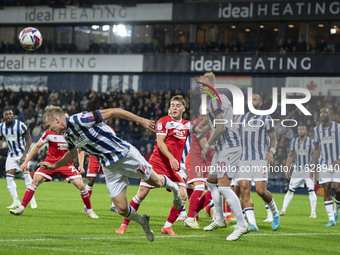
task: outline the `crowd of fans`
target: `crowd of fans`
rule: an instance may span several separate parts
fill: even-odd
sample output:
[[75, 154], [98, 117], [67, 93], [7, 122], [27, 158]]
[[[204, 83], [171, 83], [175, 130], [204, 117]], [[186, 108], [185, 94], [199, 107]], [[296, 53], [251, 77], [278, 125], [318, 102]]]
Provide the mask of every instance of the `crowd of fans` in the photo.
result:
[[[102, 109], [112, 107], [118, 107], [132, 112], [145, 118], [157, 120], [162, 117], [168, 115], [169, 103], [172, 96], [179, 94], [183, 95], [187, 103], [187, 110], [184, 114], [184, 119], [190, 119], [190, 91], [184, 93], [180, 90], [156, 91], [151, 92], [142, 90], [138, 92], [125, 90], [124, 92], [115, 90], [110, 92], [102, 93], [89, 90], [81, 92], [75, 90], [69, 91], [62, 89], [59, 91], [53, 90], [23, 92], [25, 91], [14, 92], [10, 90], [2, 89], [0, 92], [0, 109], [11, 107], [18, 119], [24, 122], [30, 131], [34, 142], [38, 141], [45, 129], [42, 118], [44, 107], [50, 104], [61, 106], [69, 115], [86, 110]], [[329, 96], [313, 96], [309, 102], [305, 106], [312, 114], [312, 116], [305, 116], [299, 109], [295, 108], [287, 109], [287, 116], [281, 116], [280, 107], [272, 114], [272, 118], [275, 119], [275, 127], [278, 143], [274, 166], [285, 165], [288, 153], [290, 141], [297, 136], [297, 127], [292, 128], [282, 126], [281, 121], [285, 119], [295, 119], [300, 124], [306, 125], [308, 132], [308, 136], [313, 137], [313, 128], [320, 123], [319, 116], [319, 110], [323, 107], [328, 107], [332, 110], [332, 119], [337, 122], [340, 122], [340, 97]], [[148, 160], [152, 152], [155, 138], [155, 133], [146, 130], [142, 127], [133, 122], [117, 118], [113, 118], [108, 123], [115, 131], [119, 136], [135, 145]], [[263, 100], [263, 104], [262, 109], [270, 109], [272, 102], [271, 95], [267, 95], [262, 91], [261, 96]], [[43, 150], [34, 158], [33, 163], [37, 163], [43, 160], [46, 155], [46, 150]], [[0, 150], [0, 165], [4, 166], [7, 150], [5, 147]], [[284, 178], [284, 173], [271, 173], [270, 177], [275, 179]], [[272, 185], [287, 185], [280, 182]], [[289, 125], [294, 124], [286, 122], [285, 125]], [[3, 117], [0, 122], [4, 122]], [[3, 174], [3, 166], [1, 169]]]

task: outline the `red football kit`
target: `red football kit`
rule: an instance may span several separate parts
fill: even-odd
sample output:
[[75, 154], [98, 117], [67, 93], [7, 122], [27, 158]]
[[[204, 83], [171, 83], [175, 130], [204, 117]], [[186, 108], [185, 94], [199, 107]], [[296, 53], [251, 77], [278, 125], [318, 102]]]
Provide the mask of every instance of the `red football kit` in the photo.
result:
[[[169, 115], [161, 118], [156, 124], [156, 135], [161, 135], [166, 136], [165, 143], [168, 149], [178, 162], [180, 164], [187, 137], [189, 134], [190, 125], [190, 121], [184, 120], [183, 119], [179, 121], [175, 120]], [[158, 174], [163, 174], [167, 176], [167, 177], [174, 182], [183, 183], [185, 182], [179, 173], [179, 168], [177, 171], [172, 169], [168, 158], [163, 154], [159, 148], [156, 140], [153, 152], [148, 162], [153, 166], [154, 171]]]
[[[61, 159], [65, 154], [68, 150], [67, 147], [67, 143], [63, 135], [59, 135], [47, 129], [39, 140], [45, 144], [48, 143], [48, 150], [46, 158], [44, 161], [53, 164]], [[77, 170], [73, 165], [73, 162], [70, 163], [55, 170], [45, 170], [40, 168], [34, 173], [41, 175], [47, 179], [47, 181], [51, 181], [56, 174], [60, 174], [65, 179], [69, 182], [73, 179], [77, 178], [81, 178], [81, 176]]]

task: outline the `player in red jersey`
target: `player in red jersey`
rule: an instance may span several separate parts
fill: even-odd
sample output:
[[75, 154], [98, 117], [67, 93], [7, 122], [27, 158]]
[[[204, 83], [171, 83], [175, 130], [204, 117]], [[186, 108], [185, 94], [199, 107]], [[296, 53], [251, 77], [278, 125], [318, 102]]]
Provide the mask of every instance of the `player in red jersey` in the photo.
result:
[[[185, 226], [197, 229], [201, 228], [195, 220], [195, 212], [197, 213], [212, 201], [212, 199], [210, 191], [206, 192], [202, 197], [202, 193], [204, 192], [206, 179], [209, 172], [209, 168], [211, 165], [212, 158], [214, 154], [215, 149], [213, 145], [210, 146], [206, 157], [207, 161], [203, 161], [201, 154], [201, 152], [210, 136], [211, 132], [204, 134], [193, 134], [189, 153], [185, 161], [186, 169], [188, 169], [188, 184], [193, 186], [194, 190], [190, 198], [189, 203], [189, 208], [187, 218], [184, 222]], [[202, 119], [198, 118], [191, 123], [195, 126], [198, 126]]]
[[[89, 193], [84, 184], [82, 180], [82, 177], [74, 166], [73, 167], [73, 162], [53, 171], [49, 170], [44, 170], [40, 168], [35, 172], [34, 177], [31, 183], [25, 192], [24, 196], [21, 203], [20, 207], [14, 210], [10, 210], [10, 213], [16, 215], [22, 215], [28, 203], [32, 198], [34, 194], [37, 187], [42, 183], [46, 181], [51, 181], [56, 174], [60, 174], [69, 182], [73, 183], [79, 190], [83, 201], [88, 210], [87, 210], [89, 217], [94, 218], [99, 218], [92, 209]], [[21, 173], [27, 170], [29, 162], [44, 144], [48, 143], [48, 150], [47, 155], [45, 161], [52, 164], [60, 160], [64, 155], [68, 151], [66, 142], [63, 135], [59, 135], [48, 129], [44, 133], [40, 139], [32, 149], [27, 158], [21, 166]]]
[[[173, 205], [171, 209], [167, 220], [162, 230], [162, 234], [176, 235], [172, 229], [172, 225], [176, 220], [184, 205], [187, 197], [185, 183], [183, 179], [179, 174], [181, 157], [184, 149], [187, 137], [189, 134], [190, 122], [182, 119], [182, 116], [185, 110], [186, 103], [182, 96], [176, 95], [170, 101], [170, 115], [161, 118], [156, 124], [156, 141], [153, 152], [149, 160], [150, 163], [157, 174], [161, 174], [166, 176], [178, 185], [182, 201], [180, 209], [176, 210]], [[137, 211], [141, 203], [145, 198], [153, 186], [141, 181], [138, 192], [135, 197], [131, 200], [130, 205]], [[126, 231], [129, 221], [125, 218], [120, 228], [116, 230], [116, 233], [122, 234]]]

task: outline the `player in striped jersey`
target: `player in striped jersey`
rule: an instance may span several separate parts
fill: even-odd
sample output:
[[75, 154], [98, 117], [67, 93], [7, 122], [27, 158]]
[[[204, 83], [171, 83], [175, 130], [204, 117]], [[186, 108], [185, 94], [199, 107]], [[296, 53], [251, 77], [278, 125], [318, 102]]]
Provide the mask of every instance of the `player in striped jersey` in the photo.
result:
[[[324, 203], [330, 221], [324, 226], [328, 227], [336, 225], [340, 206], [340, 171], [339, 167], [340, 161], [340, 124], [330, 120], [331, 113], [329, 108], [321, 108], [320, 115], [321, 124], [320, 124], [314, 128], [314, 135], [315, 147], [313, 155], [312, 170], [310, 176], [315, 182], [319, 180], [319, 183], [323, 185], [324, 189]], [[333, 212], [333, 204], [331, 190], [332, 183], [333, 181], [335, 196], [335, 207]]]
[[209, 94], [214, 93], [214, 100], [210, 99], [209, 104], [209, 111], [208, 115], [209, 123], [205, 131], [214, 130], [201, 152], [202, 157], [206, 162], [206, 156], [211, 145], [215, 145], [216, 152], [213, 157], [212, 162], [212, 167], [209, 172], [206, 183], [211, 192], [216, 212], [216, 220], [203, 229], [209, 231], [228, 226], [223, 216], [221, 195], [224, 197], [234, 213], [238, 223], [238, 227], [225, 239], [228, 241], [234, 241], [238, 239], [243, 235], [249, 232], [249, 227], [244, 218], [242, 212], [239, 199], [230, 187], [231, 182], [237, 175], [241, 150], [241, 142], [237, 127], [228, 125], [223, 121], [227, 120], [229, 124], [233, 119], [232, 105], [228, 98], [223, 93], [215, 92], [215, 75], [210, 72], [201, 76], [200, 81], [204, 89], [210, 89]]
[[66, 118], [62, 109], [56, 106], [47, 106], [45, 109], [44, 120], [47, 127], [58, 134], [64, 133], [65, 138], [68, 144], [68, 151], [61, 160], [53, 164], [46, 162], [38, 163], [44, 169], [53, 170], [71, 162], [77, 157], [77, 148], [78, 148], [96, 157], [102, 166], [106, 179], [107, 186], [112, 202], [114, 202], [119, 214], [140, 224], [144, 231], [148, 240], [152, 242], [154, 238], [153, 232], [149, 225], [149, 216], [145, 215], [141, 216], [127, 203], [127, 191], [128, 177], [142, 179], [151, 185], [158, 187], [163, 187], [171, 189], [174, 195], [174, 205], [177, 210], [181, 207], [181, 201], [178, 186], [171, 181], [165, 176], [157, 175], [153, 170], [151, 166], [134, 146], [116, 136], [115, 132], [106, 124], [102, 122], [113, 117], [118, 117], [132, 120], [138, 122], [146, 128], [150, 130], [154, 130], [154, 121], [142, 118], [122, 109], [114, 108], [78, 113]]
[[[20, 171], [20, 166], [25, 160], [30, 147], [32, 142], [30, 133], [27, 129], [26, 125], [20, 121], [14, 118], [14, 112], [9, 108], [5, 108], [3, 114], [5, 121], [0, 124], [0, 137], [5, 139], [8, 147], [8, 153], [6, 161], [6, 175], [7, 187], [13, 200], [13, 204], [6, 208], [14, 209], [20, 206], [20, 202], [18, 196], [16, 188], [16, 184], [14, 180], [14, 175]], [[25, 180], [26, 187], [30, 187], [29, 186], [32, 180], [29, 171], [25, 171], [23, 175]], [[31, 201], [31, 208], [37, 208], [36, 202], [34, 196]], [[0, 148], [2, 144], [2, 138], [0, 142]]]
[[[268, 177], [268, 164], [272, 164], [274, 161], [274, 155], [276, 151], [277, 142], [275, 132], [273, 126], [273, 121], [270, 116], [264, 115], [256, 115], [250, 112], [238, 117], [237, 122], [242, 140], [242, 154], [240, 162], [240, 171], [237, 179], [240, 187], [240, 196], [244, 210], [250, 225], [251, 231], [259, 231], [256, 222], [254, 211], [254, 206], [250, 197], [250, 189], [251, 181], [255, 181], [255, 188], [257, 193], [269, 207], [273, 213], [272, 230], [277, 230], [280, 225], [280, 215], [272, 195], [266, 188]], [[256, 109], [261, 109], [262, 101], [261, 97], [257, 94], [253, 94], [252, 99], [253, 107]], [[266, 151], [268, 134], [270, 141], [270, 149]]]
[[311, 208], [310, 218], [316, 218], [316, 207], [317, 199], [316, 195], [314, 191], [314, 185], [313, 181], [309, 178], [309, 174], [311, 165], [314, 148], [313, 140], [307, 136], [307, 129], [305, 125], [300, 125], [298, 128], [298, 134], [299, 136], [292, 140], [290, 144], [290, 150], [286, 164], [288, 170], [291, 166], [295, 157], [296, 161], [294, 166], [292, 175], [290, 180], [290, 172], [290, 171], [285, 172], [286, 178], [290, 181], [288, 190], [285, 196], [282, 209], [280, 212], [281, 216], [285, 215], [286, 210], [290, 202], [293, 198], [294, 194], [296, 188], [300, 187], [304, 187], [305, 182], [308, 189]]

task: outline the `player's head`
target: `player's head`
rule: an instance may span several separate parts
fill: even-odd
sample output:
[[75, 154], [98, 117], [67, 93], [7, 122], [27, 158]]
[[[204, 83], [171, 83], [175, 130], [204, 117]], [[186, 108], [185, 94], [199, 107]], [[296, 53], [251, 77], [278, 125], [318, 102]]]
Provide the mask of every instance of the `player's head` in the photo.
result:
[[320, 119], [322, 123], [328, 123], [330, 120], [330, 109], [326, 107], [324, 107], [320, 109]]
[[171, 117], [177, 120], [179, 120], [181, 119], [184, 112], [185, 112], [186, 102], [184, 98], [180, 95], [175, 95], [177, 96], [173, 96], [170, 101], [170, 113]]
[[[206, 73], [201, 76], [199, 81], [202, 83], [209, 85], [213, 87], [215, 87], [216, 78], [215, 77], [214, 73], [210, 72], [208, 72]], [[208, 89], [207, 87], [202, 84], [200, 86], [204, 88]]]
[[13, 122], [14, 118], [14, 114], [11, 108], [5, 108], [3, 112], [3, 116], [7, 124], [9, 124]]
[[64, 111], [59, 107], [57, 106], [50, 105], [45, 108], [45, 112], [43, 118], [44, 121], [47, 127], [48, 128], [52, 131], [58, 134], [67, 131], [66, 123], [66, 119]]
[[258, 94], [253, 94], [252, 97], [252, 101], [254, 108], [258, 110], [258, 108], [259, 110], [262, 104], [262, 99], [260, 95]]
[[307, 134], [307, 129], [305, 125], [299, 125], [298, 128], [298, 134], [300, 138], [302, 138], [306, 136]]

